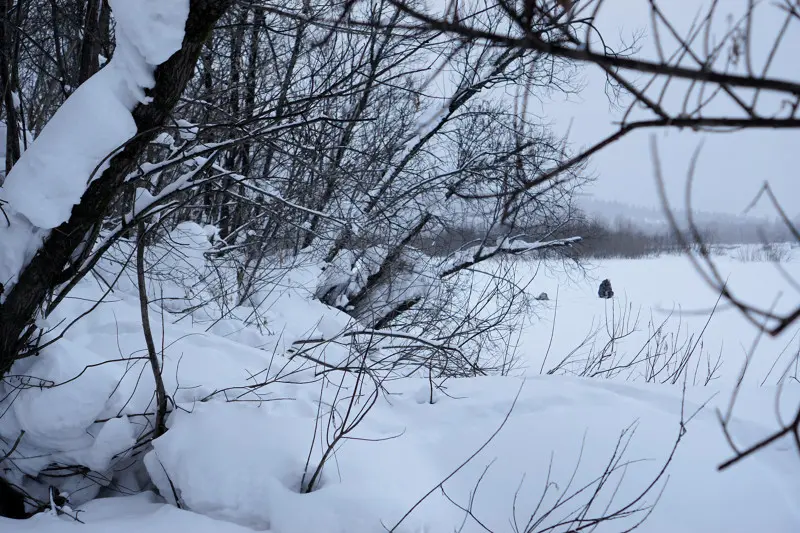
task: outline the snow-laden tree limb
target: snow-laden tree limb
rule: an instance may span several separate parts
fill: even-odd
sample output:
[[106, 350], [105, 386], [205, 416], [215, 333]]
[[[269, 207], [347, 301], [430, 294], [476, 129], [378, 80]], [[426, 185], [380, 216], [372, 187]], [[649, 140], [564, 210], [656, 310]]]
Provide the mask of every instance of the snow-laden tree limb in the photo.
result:
[[[13, 184], [24, 177], [5, 180], [1, 196], [9, 202], [4, 208], [12, 213], [13, 219], [2, 231], [3, 246], [0, 250], [0, 270], [4, 283], [11, 282], [0, 307], [0, 373], [6, 372], [35, 330], [34, 317], [47, 296], [59, 283], [76, 250], [90, 247], [99, 233], [99, 224], [125, 179], [133, 170], [139, 158], [167, 120], [194, 72], [196, 62], [211, 30], [233, 0], [197, 0], [170, 2], [151, 0], [134, 3], [123, 0], [115, 0], [111, 5], [117, 10], [119, 39], [115, 56], [121, 69], [130, 69], [130, 76], [119, 75], [109, 80], [114, 71], [103, 69], [87, 82], [86, 101], [80, 95], [54, 124], [53, 131], [60, 139], [51, 141], [60, 149], [58, 154], [72, 158], [79, 157], [69, 151], [73, 146], [60, 138], [79, 139], [88, 132], [77, 130], [70, 119], [81, 120], [75, 124], [86, 124], [87, 117], [98, 115], [90, 108], [98, 91], [120, 120], [111, 127], [105, 120], [94, 129], [91, 121], [86, 126], [92, 134], [89, 144], [110, 132], [114, 133], [114, 146], [102, 144], [106, 152], [101, 153], [93, 147], [81, 153], [81, 159], [67, 169], [73, 172], [67, 183], [50, 183], [61, 173], [43, 174], [42, 190], [26, 194], [34, 188]], [[52, 159], [47, 136], [40, 136], [40, 148], [29, 147], [30, 165], [21, 167], [20, 174], [36, 169], [38, 153], [45, 164]], [[101, 174], [86, 186], [95, 166], [125, 138], [132, 139], [111, 159]], [[64, 195], [64, 199], [50, 195], [54, 190]], [[52, 162], [61, 171], [62, 161]]]
[[554, 248], [569, 247], [580, 241], [582, 237], [577, 236], [568, 238], [545, 241], [528, 242], [521, 239], [511, 239], [507, 237], [501, 238], [498, 243], [490, 247], [478, 245], [458, 253], [445, 264], [439, 274], [443, 278], [450, 276], [460, 271], [473, 266], [483, 261], [502, 255], [520, 255]]

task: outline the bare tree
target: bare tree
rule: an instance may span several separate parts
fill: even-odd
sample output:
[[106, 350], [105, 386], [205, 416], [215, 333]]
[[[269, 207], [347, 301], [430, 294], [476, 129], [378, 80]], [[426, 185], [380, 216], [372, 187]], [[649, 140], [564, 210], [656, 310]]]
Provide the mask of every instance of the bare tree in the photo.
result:
[[32, 324], [33, 319], [52, 291], [79, 271], [81, 261], [75, 259], [75, 250], [84, 249], [83, 255], [90, 251], [93, 243], [98, 237], [103, 215], [113, 202], [125, 179], [169, 115], [191, 77], [204, 42], [216, 21], [230, 4], [222, 0], [196, 0], [192, 2], [182, 48], [166, 62], [158, 67], [155, 74], [156, 84], [151, 92], [152, 102], [147, 105], [138, 105], [133, 112], [139, 134], [111, 159], [109, 168], [90, 185], [80, 202], [73, 210], [70, 219], [64, 223], [45, 240], [40, 251], [20, 273], [16, 283], [5, 290], [0, 308], [3, 319], [0, 329], [0, 372], [5, 373], [33, 340], [36, 328]]
[[[666, 13], [662, 2], [648, 1], [652, 38], [656, 46], [657, 58], [647, 58], [630, 49], [614, 50], [600, 36], [594, 22], [607, 3], [602, 0], [565, 1], [541, 0], [497, 1], [486, 5], [486, 12], [499, 14], [505, 22], [494, 28], [486, 26], [482, 17], [472, 15], [469, 2], [452, 1], [439, 9], [427, 9], [403, 0], [391, 1], [413, 21], [406, 26], [408, 30], [446, 33], [473, 45], [488, 44], [507, 53], [530, 51], [554, 58], [570, 59], [601, 70], [606, 76], [613, 93], [627, 101], [622, 120], [614, 132], [566, 160], [555, 162], [532, 177], [500, 192], [473, 196], [483, 198], [492, 197], [502, 202], [506, 217], [517, 212], [522, 194], [554, 179], [601, 150], [637, 130], [674, 128], [713, 133], [765, 128], [790, 130], [800, 128], [800, 80], [780, 78], [772, 74], [775, 56], [784, 44], [786, 35], [800, 23], [800, 12], [794, 2], [763, 4], [753, 2], [719, 35], [715, 22], [724, 16], [722, 2], [710, 1], [696, 18], [688, 33], [682, 33]], [[688, 201], [690, 231], [682, 240], [703, 278], [746, 317], [757, 330], [774, 336], [781, 334], [800, 319], [800, 305], [782, 315], [739, 298], [719, 270], [691, 216], [691, 205]], [[731, 442], [736, 455], [725, 467], [786, 435], [793, 435], [800, 449], [800, 414], [751, 448], [742, 449]], [[767, 35], [757, 35], [754, 22], [759, 13], [770, 10], [777, 13], [784, 19], [780, 26]], [[769, 187], [765, 185], [762, 193], [771, 203], [795, 239], [800, 240], [800, 233]], [[371, 24], [351, 12], [336, 19], [363, 26]], [[753, 50], [756, 40], [767, 44], [767, 53], [757, 60]], [[690, 165], [689, 185], [695, 172], [696, 154]], [[657, 157], [655, 163], [657, 179], [664, 186]], [[730, 412], [721, 419], [729, 421]], [[673, 216], [672, 226], [679, 227]], [[724, 101], [728, 106], [715, 105]]]

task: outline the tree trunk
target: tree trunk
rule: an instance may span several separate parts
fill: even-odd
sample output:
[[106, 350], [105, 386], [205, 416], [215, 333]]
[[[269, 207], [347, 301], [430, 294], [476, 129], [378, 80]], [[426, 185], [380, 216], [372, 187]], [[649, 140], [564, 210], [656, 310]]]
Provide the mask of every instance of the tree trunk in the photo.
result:
[[2, 10], [0, 24], [0, 45], [2, 49], [0, 56], [0, 79], [2, 83], [2, 96], [5, 107], [6, 139], [5, 170], [7, 174], [19, 158], [21, 154], [19, 132], [18, 109], [14, 97], [15, 92], [19, 89], [15, 74], [17, 69], [13, 68], [14, 45], [15, 39], [14, 22], [8, 19], [15, 11], [15, 0], [5, 0], [2, 5]]
[[102, 38], [103, 12], [108, 10], [107, 4], [105, 0], [88, 0], [83, 30], [83, 37], [81, 45], [79, 69], [77, 83], [80, 85], [99, 70], [99, 56], [101, 49]]
[[[228, 83], [229, 91], [228, 99], [230, 116], [236, 121], [240, 116], [241, 104], [240, 84], [241, 80], [241, 56], [248, 13], [247, 9], [241, 9], [239, 16], [236, 20], [231, 41], [230, 70]], [[234, 210], [230, 209], [233, 202], [229, 192], [233, 184], [232, 178], [226, 176], [223, 180], [223, 190], [221, 196], [220, 218], [218, 222], [220, 230], [220, 238], [224, 240], [235, 230], [235, 221]], [[236, 171], [237, 156], [240, 152], [239, 146], [231, 148], [228, 152], [225, 163], [227, 170]]]
[[101, 222], [123, 183], [125, 176], [135, 169], [138, 159], [165, 123], [193, 74], [199, 55], [216, 22], [229, 7], [233, 0], [191, 0], [182, 48], [155, 70], [155, 87], [147, 93], [153, 100], [147, 105], [139, 105], [132, 111], [139, 135], [132, 139], [120, 153], [111, 159], [110, 165], [100, 178], [90, 184], [80, 201], [73, 209], [69, 220], [52, 231], [32, 260], [20, 274], [18, 282], [9, 290], [5, 301], [0, 306], [0, 377], [6, 373], [31, 339], [35, 329], [34, 318], [48, 296], [59, 284], [74, 252], [82, 246], [91, 246], [87, 238]]

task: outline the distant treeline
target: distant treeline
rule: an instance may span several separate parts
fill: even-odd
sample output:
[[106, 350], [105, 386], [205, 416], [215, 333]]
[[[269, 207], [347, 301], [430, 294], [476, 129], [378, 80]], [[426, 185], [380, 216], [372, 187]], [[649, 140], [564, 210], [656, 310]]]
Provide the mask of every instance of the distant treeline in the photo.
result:
[[[665, 227], [655, 232], [652, 224], [645, 229], [630, 220], [619, 218], [612, 223], [588, 217], [574, 219], [560, 230], [557, 236], [579, 235], [584, 239], [572, 252], [579, 257], [596, 258], [634, 258], [682, 252], [682, 241], [672, 228]], [[790, 228], [781, 222], [746, 219], [738, 221], [727, 218], [723, 221], [697, 223], [696, 231], [700, 234], [702, 244], [709, 247], [748, 244], [768, 244], [794, 241]], [[688, 232], [688, 224], [679, 230], [685, 234]], [[694, 238], [686, 238], [686, 242], [693, 242]]]
[[582, 237], [582, 241], [575, 245], [571, 251], [571, 255], [580, 258], [638, 258], [659, 255], [666, 253], [679, 253], [681, 249], [680, 240], [671, 232], [656, 233], [644, 231], [628, 221], [618, 221], [612, 225], [596, 219], [584, 219], [571, 222], [559, 231], [558, 237], [569, 235], [578, 235]]
[[[520, 228], [519, 235], [526, 240], [567, 238], [581, 235], [582, 241], [568, 249], [561, 249], [547, 253], [566, 254], [577, 259], [584, 258], [637, 258], [682, 252], [681, 241], [672, 229], [663, 224], [658, 227], [652, 223], [640, 225], [631, 220], [620, 217], [612, 222], [582, 214], [559, 226], [558, 231], [546, 234], [535, 227]], [[707, 222], [697, 223], [703, 244], [710, 247], [743, 244], [766, 244], [794, 241], [791, 230], [780, 222], [745, 219], [738, 221], [723, 216], [723, 222]], [[485, 230], [458, 227], [444, 230], [435, 237], [422, 238], [415, 244], [429, 254], [442, 256], [461, 248], [480, 243], [485, 234]], [[490, 247], [493, 243], [489, 238], [486, 243]], [[682, 231], [687, 231], [685, 226]]]

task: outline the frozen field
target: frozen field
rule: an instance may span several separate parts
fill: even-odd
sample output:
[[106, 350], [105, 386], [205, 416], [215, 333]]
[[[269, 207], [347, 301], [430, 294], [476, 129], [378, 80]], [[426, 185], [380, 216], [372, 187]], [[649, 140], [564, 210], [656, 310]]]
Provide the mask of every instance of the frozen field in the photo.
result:
[[[706, 284], [686, 257], [669, 255], [650, 259], [593, 261], [582, 270], [539, 269], [530, 285], [530, 293], [547, 292], [551, 300], [537, 310], [533, 325], [525, 330], [520, 345], [527, 376], [556, 367], [563, 356], [577, 350], [571, 360], [583, 362], [591, 351], [599, 351], [610, 338], [609, 331], [625, 337], [616, 341], [615, 363], [622, 367], [631, 361], [646, 359], [647, 352], [635, 356], [657, 329], [662, 329], [668, 348], [679, 348], [697, 344], [692, 367], [688, 383], [703, 383], [710, 373], [708, 367], [718, 367], [711, 378], [717, 386], [733, 383], [737, 380], [748, 353], [754, 352], [745, 379], [751, 385], [775, 385], [800, 350], [797, 330], [787, 331], [777, 338], [758, 336], [753, 324], [722, 300], [709, 318], [720, 295]], [[743, 255], [735, 250], [715, 260], [727, 278], [731, 292], [747, 301], [779, 312], [793, 310], [800, 293], [785, 276], [800, 277], [800, 256], [781, 264], [780, 270], [768, 261], [744, 261], [732, 258]], [[614, 303], [595, 297], [600, 280], [610, 278], [615, 294]], [[633, 371], [618, 369], [616, 377], [623, 380], [647, 381], [643, 364]], [[650, 355], [655, 353], [655, 342], [651, 342]], [[580, 365], [574, 365], [573, 371], [580, 371]], [[789, 374], [797, 375], [793, 366]], [[607, 374], [595, 371], [599, 377]]]
[[[204, 325], [165, 314], [152, 310], [156, 341], [165, 348], [165, 387], [178, 405], [169, 418], [169, 430], [147, 454], [143, 466], [163, 496], [141, 491], [145, 472], [126, 462], [152, 400], [153, 378], [141, 357], [144, 347], [135, 288], [129, 282], [40, 357], [17, 364], [14, 374], [67, 385], [53, 388], [22, 387], [5, 397], [0, 432], [10, 442], [24, 429], [25, 437], [11, 458], [18, 469], [33, 475], [57, 463], [85, 465], [87, 474], [66, 487], [83, 523], [45, 513], [23, 523], [0, 518], [0, 532], [239, 532], [253, 530], [292, 533], [574, 531], [624, 531], [640, 522], [644, 532], [800, 531], [800, 457], [790, 441], [781, 441], [721, 473], [716, 467], [731, 456], [714, 409], [725, 409], [756, 332], [734, 310], [718, 309], [699, 340], [717, 296], [705, 286], [683, 256], [654, 259], [597, 261], [584, 273], [559, 274], [539, 267], [529, 292], [550, 294], [520, 334], [517, 369], [513, 375], [450, 380], [432, 394], [428, 379], [404, 378], [385, 382], [380, 393], [374, 385], [333, 374], [321, 383], [315, 369], [280, 355], [293, 339], [333, 334], [347, 323], [342, 314], [311, 301], [302, 289], [276, 288], [264, 311], [271, 325], [269, 333], [244, 327], [235, 315], [207, 331]], [[742, 446], [756, 441], [777, 426], [775, 406], [779, 380], [786, 375], [779, 405], [790, 416], [800, 400], [800, 392], [791, 362], [799, 346], [792, 330], [778, 339], [762, 339], [754, 354], [731, 423], [733, 436]], [[782, 290], [782, 305], [789, 306], [798, 296], [769, 263], [720, 259], [737, 291], [769, 306]], [[85, 280], [54, 322], [87, 309], [101, 290], [93, 280]], [[338, 385], [361, 393], [344, 422], [325, 414], [345, 400]], [[311, 494], [299, 490], [338, 434], [337, 444]], [[612, 302], [596, 298], [597, 284], [609, 277], [617, 294]], [[687, 379], [669, 379], [673, 366], [688, 352]], [[537, 265], [520, 261], [516, 266], [519, 279], [530, 278]], [[346, 350], [333, 346], [320, 356], [329, 362], [346, 356]], [[679, 436], [681, 418], [687, 425], [665, 474], [660, 475]], [[339, 430], [363, 413], [365, 419], [349, 433]], [[788, 262], [784, 268], [800, 276], [800, 263]], [[625, 335], [608, 348], [610, 330]], [[295, 273], [298, 286], [314, 271]], [[654, 337], [652, 323], [664, 333]]]

